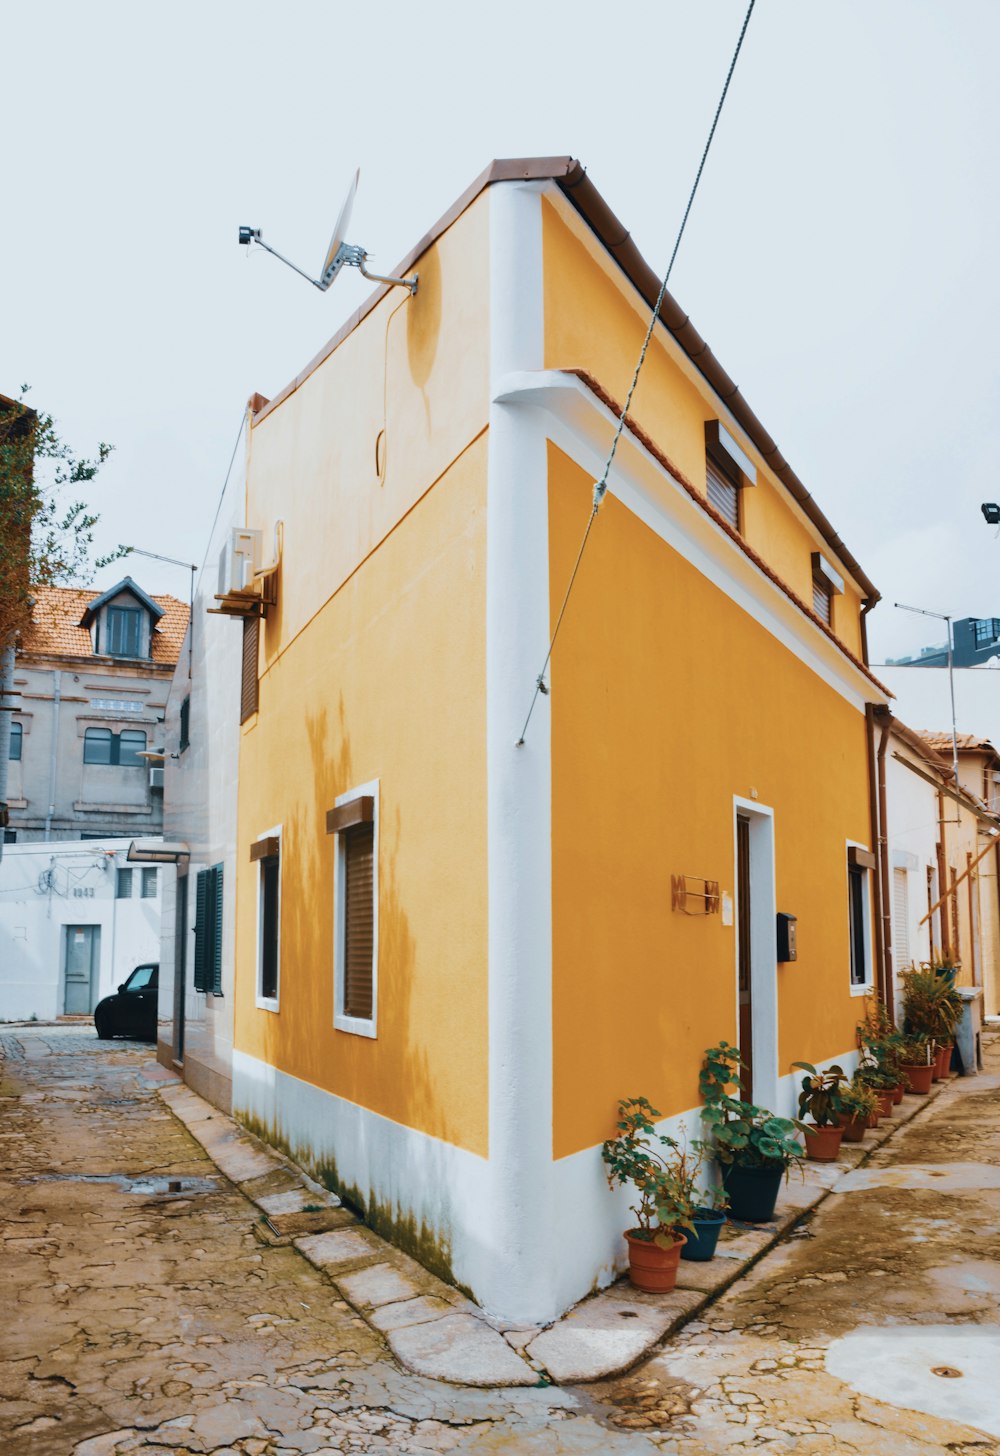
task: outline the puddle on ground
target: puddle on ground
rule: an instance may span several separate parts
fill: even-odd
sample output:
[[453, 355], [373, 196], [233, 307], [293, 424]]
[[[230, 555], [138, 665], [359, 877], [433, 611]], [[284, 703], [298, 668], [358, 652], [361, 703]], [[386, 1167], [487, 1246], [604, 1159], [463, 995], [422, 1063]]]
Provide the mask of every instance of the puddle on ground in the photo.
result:
[[48, 1173], [34, 1175], [20, 1180], [23, 1185], [49, 1181], [72, 1182], [115, 1186], [122, 1192], [145, 1196], [161, 1196], [169, 1198], [186, 1197], [220, 1191], [220, 1184], [217, 1179], [193, 1177], [178, 1178], [122, 1175], [117, 1174]]

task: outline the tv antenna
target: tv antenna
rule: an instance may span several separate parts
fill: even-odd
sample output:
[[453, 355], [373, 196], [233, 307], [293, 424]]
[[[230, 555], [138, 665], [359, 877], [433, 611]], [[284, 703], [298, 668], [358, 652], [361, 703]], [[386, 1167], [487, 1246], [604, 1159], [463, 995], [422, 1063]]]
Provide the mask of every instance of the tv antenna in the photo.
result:
[[365, 265], [368, 254], [362, 246], [348, 244], [345, 240], [361, 170], [357, 168], [342, 206], [318, 278], [313, 278], [263, 239], [261, 229], [241, 225], [239, 229], [239, 244], [248, 247], [255, 243], [276, 257], [323, 292], [329, 288], [344, 265], [357, 267], [365, 279], [391, 286], [402, 286], [409, 289], [411, 296], [416, 294], [419, 275], [415, 273], [409, 278], [391, 277], [370, 272]]

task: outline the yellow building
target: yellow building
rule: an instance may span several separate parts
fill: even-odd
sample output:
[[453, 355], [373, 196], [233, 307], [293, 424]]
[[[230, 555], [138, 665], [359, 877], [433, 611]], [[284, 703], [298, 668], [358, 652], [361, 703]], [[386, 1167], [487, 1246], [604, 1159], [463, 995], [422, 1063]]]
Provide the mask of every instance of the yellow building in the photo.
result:
[[[758, 1102], [791, 1111], [794, 1060], [851, 1062], [860, 1000], [877, 971], [870, 706], [888, 697], [865, 666], [864, 611], [878, 600], [874, 588], [679, 307], [667, 297], [545, 683], [522, 746], [518, 741], [645, 329], [658, 282], [577, 162], [554, 158], [493, 164], [401, 265], [420, 274], [417, 293], [382, 287], [277, 399], [253, 402], [245, 518], [279, 554], [266, 616], [245, 624], [244, 709], [239, 772], [233, 1109], [364, 1207], [371, 1222], [510, 1318], [547, 1320], [615, 1273], [629, 1211], [606, 1187], [599, 1152], [623, 1095], [645, 1094], [672, 1125], [697, 1126], [697, 1076], [705, 1046], [740, 1039]], [[779, 948], [778, 913], [796, 917], [797, 957]]]

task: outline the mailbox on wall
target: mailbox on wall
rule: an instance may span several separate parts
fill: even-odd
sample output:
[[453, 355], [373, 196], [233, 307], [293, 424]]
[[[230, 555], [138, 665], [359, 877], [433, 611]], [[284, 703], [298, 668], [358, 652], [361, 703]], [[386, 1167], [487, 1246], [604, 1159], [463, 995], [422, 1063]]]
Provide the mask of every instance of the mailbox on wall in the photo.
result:
[[796, 933], [797, 919], [795, 915], [777, 912], [777, 961], [781, 963], [794, 962], [797, 958]]

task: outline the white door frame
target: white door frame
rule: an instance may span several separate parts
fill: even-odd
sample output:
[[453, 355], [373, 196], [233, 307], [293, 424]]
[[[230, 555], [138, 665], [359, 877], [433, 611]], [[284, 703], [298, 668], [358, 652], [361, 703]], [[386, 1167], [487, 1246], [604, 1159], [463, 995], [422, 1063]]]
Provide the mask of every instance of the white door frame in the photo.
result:
[[[774, 1109], [778, 1098], [778, 1026], [774, 809], [755, 801], [733, 796], [733, 875], [736, 927], [739, 923], [737, 856], [737, 817], [741, 815], [750, 819], [751, 996], [752, 1028], [752, 1099], [756, 1104]], [[734, 993], [738, 1042], [739, 1034], [739, 939], [738, 928], [734, 946]]]

